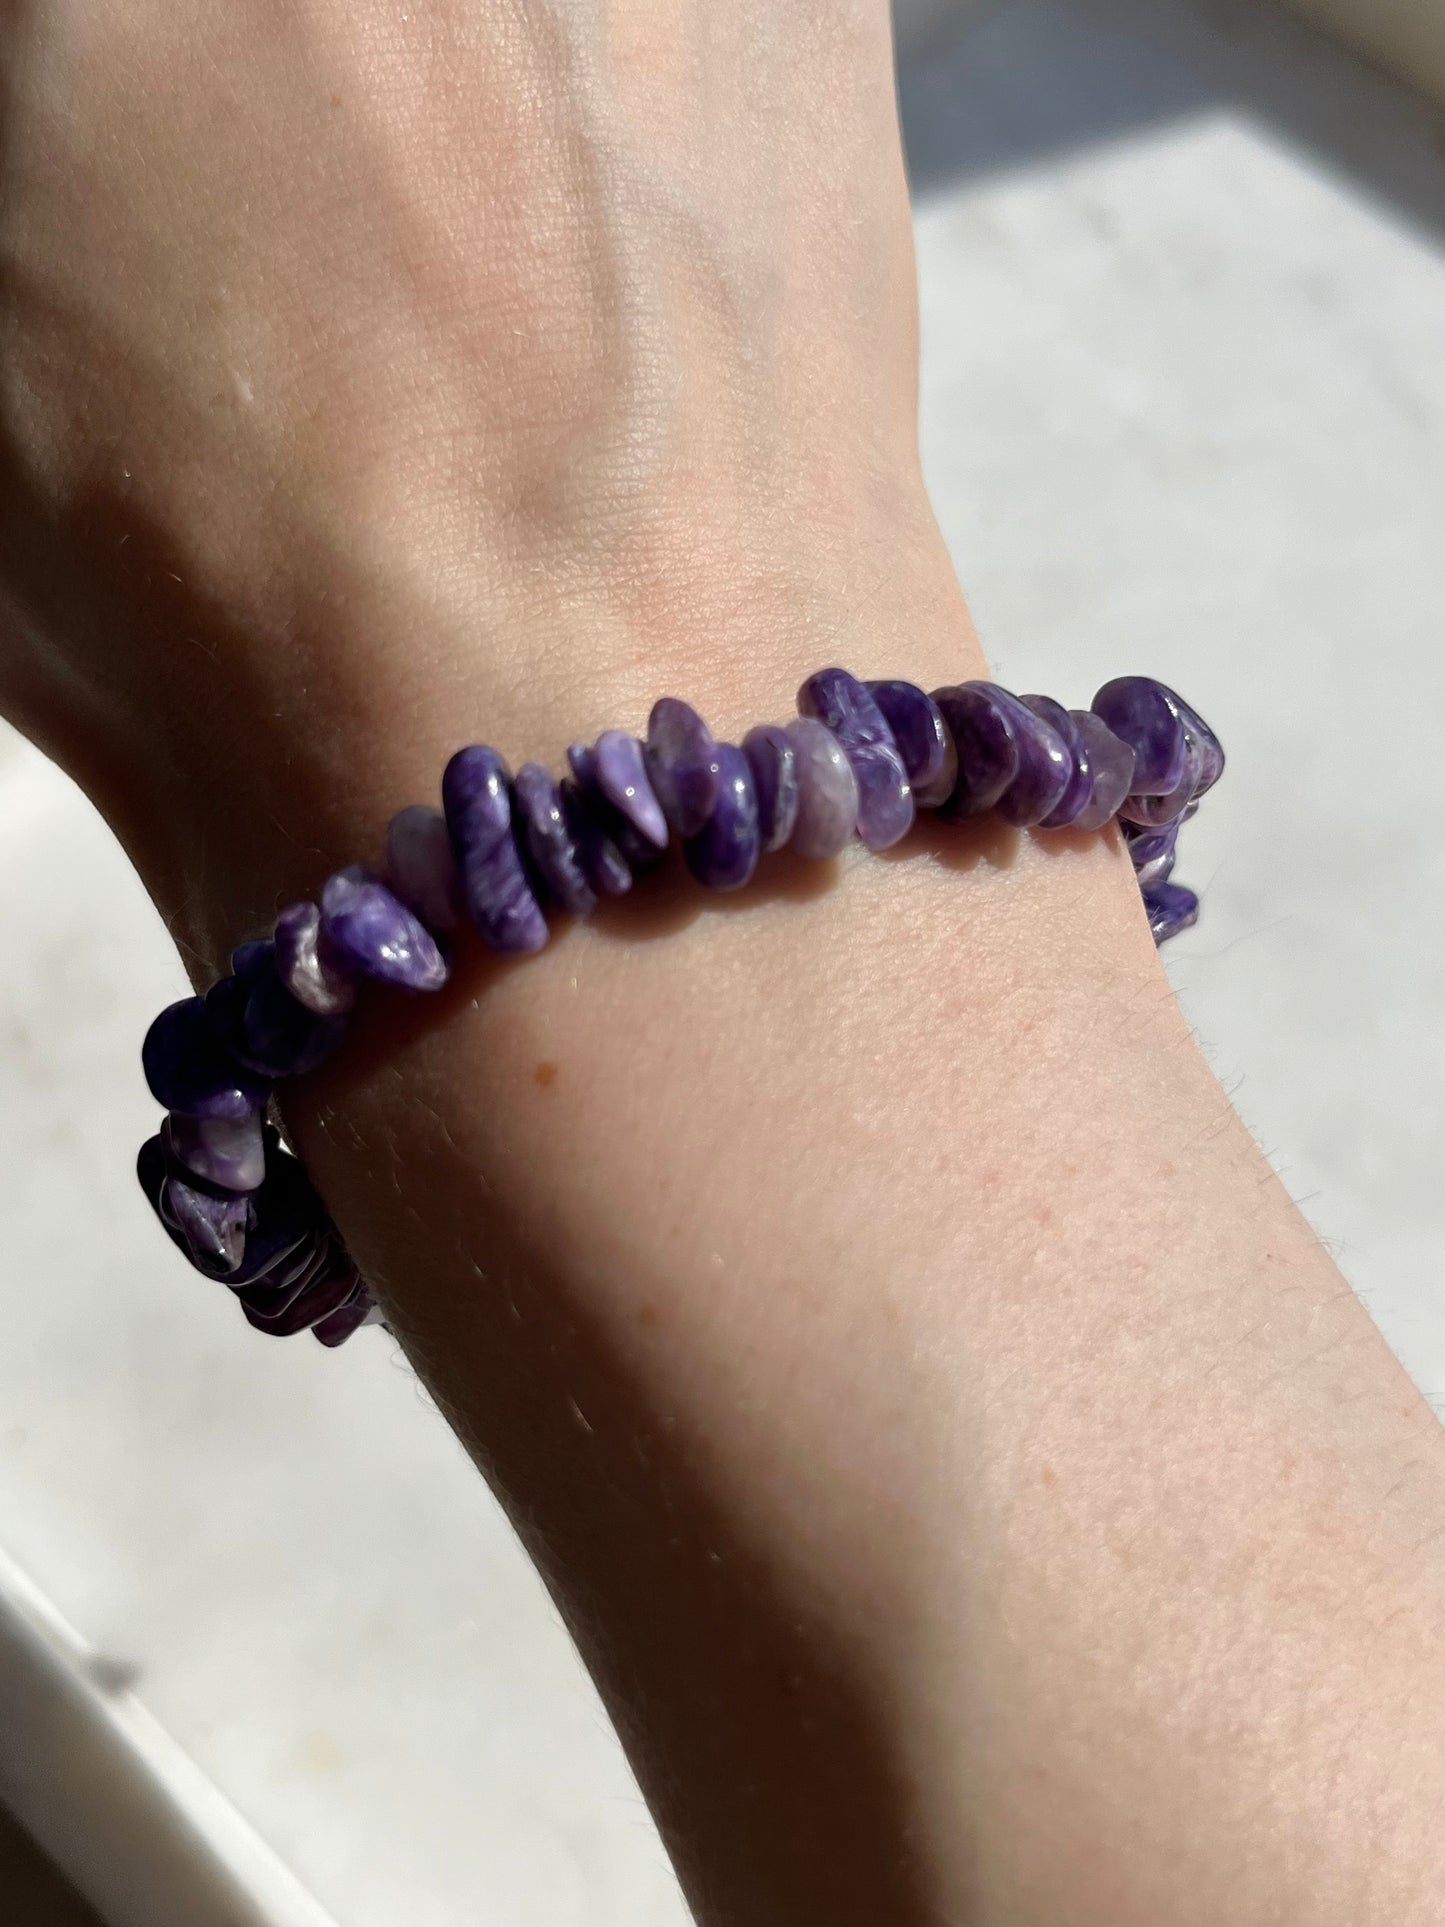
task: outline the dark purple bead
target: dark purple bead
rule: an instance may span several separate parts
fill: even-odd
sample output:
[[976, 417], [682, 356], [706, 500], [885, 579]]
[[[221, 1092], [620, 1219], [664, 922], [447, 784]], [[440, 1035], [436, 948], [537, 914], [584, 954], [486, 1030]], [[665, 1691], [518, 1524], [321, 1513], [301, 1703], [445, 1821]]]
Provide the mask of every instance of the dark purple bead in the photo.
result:
[[356, 991], [355, 978], [349, 965], [338, 955], [322, 929], [321, 913], [316, 903], [306, 900], [288, 906], [278, 915], [274, 929], [276, 968], [283, 984], [299, 1002], [319, 1016], [342, 1015], [354, 1006]]
[[1093, 797], [1094, 780], [1086, 745], [1070, 713], [1053, 699], [1042, 695], [1025, 695], [1019, 700], [1053, 730], [1063, 743], [1072, 770], [1060, 801], [1050, 813], [1041, 819], [1039, 827], [1052, 830], [1072, 826], [1088, 806]]
[[444, 810], [462, 881], [463, 896], [470, 917], [490, 947], [505, 954], [528, 954], [540, 950], [547, 943], [548, 927], [529, 880], [513, 834], [509, 773], [503, 757], [487, 746], [475, 745], [457, 752], [446, 766], [442, 786]]
[[940, 813], [952, 818], [972, 818], [993, 809], [1019, 772], [1020, 754], [1013, 714], [1017, 702], [991, 682], [975, 681], [934, 690], [933, 697], [955, 742], [959, 774], [954, 792], [940, 808]]
[[595, 781], [602, 794], [648, 843], [658, 850], [666, 849], [668, 841], [668, 824], [645, 768], [642, 744], [635, 737], [622, 730], [609, 729], [599, 736], [594, 753]]
[[597, 896], [589, 882], [573, 830], [563, 806], [560, 789], [545, 766], [535, 761], [523, 764], [515, 776], [513, 803], [519, 834], [525, 841], [528, 858], [552, 901], [567, 914], [577, 917], [589, 916], [596, 906]]
[[459, 876], [444, 817], [440, 812], [425, 805], [412, 805], [401, 810], [389, 821], [386, 837], [386, 878], [393, 891], [433, 934], [448, 934], [460, 927], [464, 914]]
[[162, 1130], [163, 1147], [178, 1164], [205, 1184], [226, 1192], [249, 1193], [256, 1191], [265, 1178], [265, 1154], [260, 1114], [252, 1113], [240, 1119], [197, 1119], [178, 1114], [168, 1115]]
[[755, 871], [760, 851], [757, 798], [751, 768], [741, 748], [719, 744], [715, 751], [719, 773], [718, 793], [712, 816], [700, 831], [684, 845], [685, 860], [694, 877], [708, 887], [726, 892], [745, 886]]
[[653, 706], [649, 719], [644, 758], [655, 796], [671, 829], [683, 840], [697, 834], [710, 817], [717, 799], [719, 776], [713, 735], [696, 711], [679, 699], [664, 696]]
[[757, 801], [760, 848], [767, 853], [784, 847], [793, 833], [799, 809], [799, 782], [795, 743], [783, 727], [762, 724], [747, 732], [742, 747], [752, 773]]
[[246, 972], [220, 979], [207, 993], [206, 1009], [234, 1055], [253, 1068], [273, 1079], [299, 1076], [314, 1068], [340, 1046], [347, 1034], [346, 1018], [320, 1016], [299, 1004], [280, 980], [271, 945], [247, 947], [249, 954], [233, 953], [233, 962], [242, 961]]
[[1225, 766], [1225, 754], [1217, 736], [1192, 707], [1171, 691], [1185, 730], [1187, 759], [1193, 776], [1192, 796], [1195, 800], [1212, 788], [1222, 774]]
[[801, 686], [797, 700], [799, 715], [820, 721], [836, 735], [850, 761], [859, 785], [858, 831], [868, 848], [878, 852], [898, 842], [913, 824], [914, 804], [902, 757], [880, 707], [864, 685], [844, 669], [833, 667], [814, 673]]
[[169, 1111], [199, 1117], [238, 1118], [263, 1109], [270, 1095], [270, 1079], [238, 1062], [225, 1047], [201, 997], [191, 997], [168, 1007], [153, 1021], [143, 1045], [142, 1060], [147, 1083], [156, 1101]]
[[368, 1292], [362, 1291], [357, 1293], [336, 1311], [319, 1320], [311, 1329], [313, 1338], [328, 1348], [335, 1348], [346, 1342], [359, 1328], [371, 1320], [376, 1307]]
[[1073, 758], [1057, 732], [1018, 699], [1010, 697], [1019, 752], [1019, 770], [996, 806], [999, 817], [1017, 827], [1026, 828], [1040, 824], [1058, 808], [1074, 774]]
[[916, 685], [902, 680], [871, 681], [865, 685], [877, 703], [897, 744], [917, 808], [936, 808], [951, 796], [957, 781], [957, 755], [952, 736], [935, 701]]
[[167, 1213], [184, 1239], [192, 1263], [214, 1276], [233, 1273], [242, 1261], [251, 1224], [252, 1203], [248, 1194], [229, 1194], [200, 1189], [171, 1176], [166, 1182], [164, 1191]]
[[256, 1309], [238, 1292], [245, 1318], [254, 1328], [276, 1337], [290, 1336], [309, 1329], [353, 1299], [354, 1295], [364, 1289], [350, 1259], [340, 1252], [323, 1267], [319, 1274], [278, 1311]]
[[1187, 746], [1184, 724], [1172, 692], [1153, 678], [1131, 676], [1118, 678], [1104, 685], [1096, 694], [1091, 708], [1107, 726], [1136, 753], [1131, 793], [1138, 795], [1163, 795], [1175, 791], [1187, 775]]
[[610, 800], [601, 783], [597, 749], [584, 744], [573, 744], [566, 753], [578, 796], [588, 816], [619, 854], [627, 866], [630, 880], [649, 871], [661, 863], [665, 846], [659, 846]]
[[1165, 881], [1144, 891], [1144, 903], [1156, 946], [1162, 944], [1197, 921], [1199, 906], [1197, 895], [1185, 887]]
[[1102, 720], [1089, 710], [1071, 710], [1069, 714], [1087, 754], [1092, 778], [1091, 799], [1075, 821], [1076, 829], [1090, 831], [1101, 829], [1114, 818], [1129, 792], [1134, 766], [1134, 752], [1113, 733]]
[[565, 777], [558, 786], [563, 812], [574, 842], [582, 870], [595, 895], [616, 897], [626, 894], [632, 886], [633, 874], [625, 858], [601, 820], [600, 807], [604, 801], [595, 790], [583, 791], [574, 780]]
[[446, 983], [450, 969], [435, 939], [416, 915], [378, 877], [361, 866], [353, 865], [334, 873], [324, 884], [320, 900], [322, 933], [329, 944], [353, 970], [391, 986], [418, 993], [435, 992]]
[[1173, 869], [1179, 825], [1178, 821], [1158, 829], [1149, 829], [1127, 836], [1127, 845], [1140, 887], [1146, 891], [1156, 885], [1168, 881]]

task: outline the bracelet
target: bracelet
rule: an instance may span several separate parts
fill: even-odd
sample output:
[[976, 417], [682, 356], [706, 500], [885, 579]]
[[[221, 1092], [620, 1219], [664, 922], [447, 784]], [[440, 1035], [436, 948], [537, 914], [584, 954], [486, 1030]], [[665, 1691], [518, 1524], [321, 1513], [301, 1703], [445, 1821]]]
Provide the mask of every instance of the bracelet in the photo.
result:
[[456, 752], [442, 775], [442, 810], [412, 805], [387, 828], [385, 878], [357, 865], [337, 871], [311, 900], [282, 909], [270, 938], [241, 944], [210, 991], [167, 1007], [148, 1030], [142, 1060], [150, 1092], [169, 1114], [138, 1156], [138, 1179], [167, 1232], [197, 1270], [230, 1286], [251, 1326], [280, 1337], [308, 1329], [330, 1347], [381, 1315], [315, 1188], [268, 1115], [276, 1082], [307, 1073], [341, 1045], [363, 980], [427, 994], [448, 981], [450, 936], [468, 919], [493, 951], [520, 956], [544, 947], [549, 909], [582, 918], [659, 864], [673, 838], [698, 882], [721, 891], [744, 887], [763, 855], [786, 847], [807, 860], [837, 857], [855, 833], [875, 852], [900, 841], [920, 808], [952, 820], [995, 814], [1018, 829], [1099, 831], [1117, 818], [1131, 855], [1156, 944], [1196, 921], [1198, 897], [1171, 881], [1178, 831], [1225, 767], [1219, 740], [1197, 714], [1159, 681], [1136, 676], [1110, 681], [1084, 711], [977, 680], [927, 693], [905, 681], [862, 682], [836, 667], [813, 674], [798, 692], [798, 721], [751, 729], [740, 746], [718, 742], [689, 704], [665, 697], [653, 707], [645, 741], [615, 728], [566, 752], [570, 773], [559, 782], [536, 761], [512, 773], [496, 750], [476, 745]]

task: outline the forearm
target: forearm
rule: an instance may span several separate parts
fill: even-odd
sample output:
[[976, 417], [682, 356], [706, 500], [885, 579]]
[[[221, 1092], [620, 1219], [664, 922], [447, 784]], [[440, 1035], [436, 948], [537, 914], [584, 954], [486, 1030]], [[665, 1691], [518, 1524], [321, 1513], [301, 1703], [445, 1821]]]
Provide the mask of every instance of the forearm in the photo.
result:
[[[967, 1918], [1000, 1923], [1427, 1922], [1439, 1891], [1445, 1604], [1435, 1532], [1445, 1504], [1439, 1431], [1242, 1130], [1187, 1033], [1149, 946], [1127, 864], [1097, 841], [1055, 844], [941, 824], [888, 858], [843, 862], [835, 879], [785, 868], [733, 903], [661, 886], [513, 968], [468, 956], [446, 1000], [381, 1022], [294, 1113], [300, 1145], [416, 1360], [509, 1505], [605, 1689], [701, 1915], [710, 1922]], [[978, 666], [942, 570], [874, 618], [873, 640], [771, 628], [709, 669], [660, 654], [649, 687], [679, 687], [733, 734], [826, 654], [940, 681]], [[469, 705], [464, 679], [415, 701], [416, 761], [401, 768], [391, 734], [350, 746], [349, 767], [386, 773], [384, 798], [360, 783], [347, 808], [370, 822], [423, 789], [459, 729], [512, 739]], [[562, 708], [534, 722], [555, 744], [573, 732]]]

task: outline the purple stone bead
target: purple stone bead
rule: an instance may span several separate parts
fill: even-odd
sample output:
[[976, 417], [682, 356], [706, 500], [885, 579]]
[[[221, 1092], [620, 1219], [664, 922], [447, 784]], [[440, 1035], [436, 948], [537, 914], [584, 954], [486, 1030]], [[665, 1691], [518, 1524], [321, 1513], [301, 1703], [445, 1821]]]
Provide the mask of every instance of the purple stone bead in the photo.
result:
[[798, 812], [790, 846], [796, 854], [812, 861], [835, 858], [848, 844], [856, 828], [858, 812], [858, 786], [855, 772], [838, 738], [820, 722], [805, 717], [787, 726], [797, 754]]
[[1136, 752], [1131, 793], [1139, 795], [1163, 795], [1175, 791], [1187, 775], [1187, 737], [1177, 701], [1165, 686], [1149, 677], [1131, 676], [1116, 679], [1104, 685], [1096, 695], [1091, 708], [1113, 732]]
[[334, 1348], [344, 1343], [361, 1327], [372, 1320], [377, 1308], [367, 1292], [362, 1291], [353, 1294], [352, 1298], [336, 1311], [321, 1319], [311, 1327], [312, 1336], [325, 1347]]
[[322, 1017], [302, 1006], [280, 981], [272, 946], [267, 942], [242, 946], [232, 955], [233, 973], [212, 985], [205, 998], [208, 1015], [230, 1051], [243, 1062], [272, 1079], [300, 1076], [312, 1069], [338, 1048], [348, 1033], [344, 1017]]
[[394, 892], [433, 934], [448, 934], [460, 927], [464, 913], [460, 881], [445, 818], [439, 811], [424, 805], [412, 805], [398, 812], [389, 823], [386, 836], [386, 877]]
[[1143, 893], [1145, 906], [1156, 947], [1197, 922], [1199, 906], [1197, 895], [1185, 887], [1164, 881]]
[[1074, 774], [1074, 761], [1058, 732], [1016, 698], [1010, 697], [1019, 752], [1019, 770], [996, 806], [998, 816], [1020, 829], [1039, 825], [1059, 808]]
[[760, 851], [760, 841], [757, 798], [750, 764], [742, 750], [732, 745], [717, 744], [715, 752], [719, 776], [717, 799], [711, 816], [701, 830], [683, 845], [688, 868], [697, 880], [710, 888], [728, 892], [744, 886], [754, 874]]
[[760, 847], [766, 853], [785, 847], [793, 833], [798, 813], [799, 793], [796, 747], [784, 728], [772, 725], [760, 725], [747, 732], [742, 747], [752, 773], [757, 800]]
[[1225, 766], [1225, 753], [1215, 733], [1193, 708], [1171, 691], [1185, 731], [1187, 758], [1194, 777], [1192, 795], [1195, 800], [1212, 788], [1222, 774]]
[[599, 806], [604, 803], [596, 791], [583, 791], [573, 779], [565, 778], [558, 786], [563, 810], [585, 877], [595, 895], [617, 897], [626, 894], [632, 886], [633, 874], [624, 856], [600, 819]]
[[266, 1176], [264, 1145], [260, 1115], [253, 1113], [239, 1119], [199, 1119], [171, 1113], [162, 1129], [163, 1148], [183, 1167], [207, 1184], [231, 1193], [249, 1193], [258, 1189]]
[[1134, 751], [1113, 733], [1091, 710], [1071, 710], [1070, 715], [1088, 757], [1092, 780], [1092, 797], [1073, 826], [1082, 831], [1097, 831], [1113, 819], [1128, 794], [1133, 777]]
[[952, 818], [972, 818], [993, 809], [1014, 780], [1020, 768], [1020, 753], [1013, 713], [1019, 705], [995, 684], [983, 681], [974, 681], [933, 691], [933, 697], [953, 737], [959, 762], [956, 789], [940, 808], [940, 813]]
[[419, 918], [375, 875], [360, 866], [349, 866], [328, 877], [320, 895], [321, 928], [327, 942], [351, 969], [395, 987], [418, 993], [435, 992], [446, 983], [450, 969], [436, 942]]
[[920, 687], [901, 680], [872, 681], [865, 685], [874, 698], [897, 744], [917, 808], [936, 808], [951, 796], [957, 781], [957, 755], [952, 736], [936, 703]]
[[696, 711], [679, 699], [664, 696], [654, 705], [649, 718], [645, 755], [646, 766], [656, 798], [671, 829], [683, 840], [697, 834], [711, 817], [717, 798], [719, 779], [713, 735]]
[[354, 1299], [355, 1295], [364, 1289], [350, 1259], [342, 1252], [328, 1262], [317, 1276], [283, 1308], [277, 1311], [257, 1309], [240, 1294], [243, 1313], [254, 1328], [276, 1337], [290, 1336], [309, 1329]]
[[1162, 828], [1146, 830], [1126, 837], [1129, 852], [1141, 890], [1147, 891], [1156, 885], [1168, 881], [1175, 863], [1177, 838], [1180, 825], [1177, 821]]
[[505, 954], [533, 954], [546, 944], [549, 929], [528, 878], [513, 832], [509, 774], [506, 763], [495, 750], [478, 744], [456, 752], [445, 769], [442, 788], [445, 815], [462, 882], [464, 900], [471, 919], [491, 948]]
[[142, 1064], [151, 1094], [166, 1110], [195, 1117], [239, 1118], [263, 1109], [270, 1095], [271, 1079], [239, 1063], [225, 1047], [201, 997], [191, 997], [168, 1007], [152, 1022], [142, 1049]]
[[599, 735], [594, 753], [595, 780], [598, 788], [615, 809], [651, 844], [660, 851], [668, 844], [668, 823], [645, 769], [642, 744], [633, 735], [618, 729], [610, 729]]
[[834, 667], [815, 672], [799, 689], [797, 704], [800, 716], [817, 719], [836, 734], [854, 770], [859, 789], [858, 832], [869, 849], [880, 852], [898, 842], [913, 825], [914, 805], [903, 759], [878, 703], [863, 684], [843, 669]]
[[1052, 830], [1072, 826], [1092, 801], [1094, 782], [1086, 745], [1069, 712], [1049, 696], [1025, 695], [1019, 700], [1053, 730], [1063, 743], [1071, 766], [1071, 772], [1061, 799], [1054, 809], [1040, 821], [1039, 827]]
[[519, 837], [523, 838], [531, 864], [553, 902], [568, 915], [585, 918], [596, 908], [597, 896], [588, 878], [559, 787], [545, 766], [535, 761], [523, 764], [515, 776], [513, 802]]
[[664, 849], [641, 832], [632, 820], [609, 799], [600, 782], [597, 749], [584, 744], [572, 744], [566, 752], [578, 795], [592, 821], [621, 856], [628, 869], [630, 880], [654, 868], [662, 859]]
[[318, 1016], [342, 1015], [354, 1006], [356, 989], [353, 973], [323, 934], [320, 909], [308, 899], [289, 906], [278, 915], [274, 931], [276, 965], [279, 978], [295, 999]]
[[251, 1221], [251, 1203], [249, 1194], [219, 1194], [190, 1185], [173, 1176], [165, 1182], [164, 1195], [167, 1212], [183, 1238], [192, 1263], [212, 1275], [233, 1273], [242, 1261]]

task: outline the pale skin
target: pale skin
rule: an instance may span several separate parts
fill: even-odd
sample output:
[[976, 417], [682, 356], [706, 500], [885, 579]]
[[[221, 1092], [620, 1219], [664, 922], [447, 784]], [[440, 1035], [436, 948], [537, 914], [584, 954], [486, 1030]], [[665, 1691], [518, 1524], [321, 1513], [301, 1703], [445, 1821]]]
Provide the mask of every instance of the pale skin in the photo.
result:
[[[454, 987], [429, 1006], [375, 1008], [345, 1059], [294, 1097], [289, 1126], [412, 1357], [513, 1515], [601, 1686], [703, 1926], [1428, 1927], [1445, 1909], [1445, 1460], [1440, 1429], [1234, 1116], [1175, 1008], [1113, 841], [937, 829], [884, 858], [788, 867], [733, 903], [669, 882], [512, 969], [466, 952]], [[466, 739], [545, 759], [671, 690], [728, 732], [787, 712], [801, 675], [830, 660], [935, 685], [985, 668], [917, 473], [913, 266], [882, 0], [166, 0], [2, 0], [0, 32], [0, 705], [89, 788], [133, 856], [199, 978], [336, 862], [374, 854], [392, 809], [432, 795], [444, 757]]]

